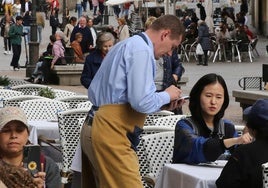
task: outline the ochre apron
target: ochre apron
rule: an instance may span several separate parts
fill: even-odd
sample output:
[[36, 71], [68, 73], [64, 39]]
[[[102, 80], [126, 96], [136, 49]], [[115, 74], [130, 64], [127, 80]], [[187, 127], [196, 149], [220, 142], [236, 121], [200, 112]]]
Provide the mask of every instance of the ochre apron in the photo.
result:
[[[93, 161], [98, 179], [100, 188], [143, 188], [143, 187], [139, 170], [139, 165], [137, 156], [127, 135], [134, 132], [138, 129], [142, 129], [146, 115], [138, 112], [131, 108], [129, 104], [114, 104], [110, 105], [105, 105], [100, 107], [94, 116], [92, 129], [91, 130], [91, 142], [95, 159]], [[83, 143], [81, 140], [82, 148], [86, 148]], [[82, 133], [83, 135], [83, 128]]]

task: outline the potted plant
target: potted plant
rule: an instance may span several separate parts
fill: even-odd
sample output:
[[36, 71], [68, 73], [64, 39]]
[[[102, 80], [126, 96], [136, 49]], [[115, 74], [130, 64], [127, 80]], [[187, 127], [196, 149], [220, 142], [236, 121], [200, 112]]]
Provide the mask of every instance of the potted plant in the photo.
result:
[[6, 76], [0, 76], [0, 86], [8, 87], [10, 84], [10, 79]]
[[44, 97], [52, 99], [56, 98], [55, 97], [55, 93], [51, 88], [45, 87], [47, 88], [42, 88], [38, 93], [38, 95]]

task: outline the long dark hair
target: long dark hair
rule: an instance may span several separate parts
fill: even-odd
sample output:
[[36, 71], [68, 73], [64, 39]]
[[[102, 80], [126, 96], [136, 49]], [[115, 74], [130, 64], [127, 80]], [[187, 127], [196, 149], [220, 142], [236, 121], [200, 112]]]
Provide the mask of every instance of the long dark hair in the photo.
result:
[[209, 73], [211, 74], [207, 74], [200, 78], [193, 87], [190, 93], [190, 95], [189, 108], [193, 119], [198, 122], [204, 122], [202, 115], [202, 110], [200, 102], [200, 97], [204, 87], [210, 84], [218, 82], [223, 88], [224, 90], [224, 101], [222, 106], [219, 112], [215, 115], [214, 120], [214, 124], [215, 126], [224, 115], [224, 113], [229, 104], [229, 99], [228, 90], [225, 82], [222, 76], [218, 75], [214, 73]]

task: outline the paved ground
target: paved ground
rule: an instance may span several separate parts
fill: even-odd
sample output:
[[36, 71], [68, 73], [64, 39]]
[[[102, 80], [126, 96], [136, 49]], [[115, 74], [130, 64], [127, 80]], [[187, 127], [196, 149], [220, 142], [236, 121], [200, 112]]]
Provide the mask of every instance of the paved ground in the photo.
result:
[[[241, 63], [235, 62], [217, 62], [215, 63], [209, 62], [209, 66], [197, 66], [195, 62], [185, 63], [184, 64], [186, 71], [184, 75], [188, 77], [189, 81], [186, 86], [182, 87], [184, 94], [188, 94], [191, 88], [196, 81], [202, 76], [207, 73], [217, 73], [223, 76], [226, 80], [229, 91], [230, 98], [231, 98], [229, 107], [226, 112], [225, 116], [233, 121], [237, 124], [242, 124], [242, 111], [239, 105], [239, 103], [235, 102], [232, 96], [232, 91], [236, 89], [241, 89], [238, 85], [238, 81], [241, 77], [248, 76], [262, 76], [262, 64], [267, 62], [268, 58], [265, 49], [265, 47], [268, 43], [266, 38], [260, 36], [260, 40], [257, 46], [260, 56], [255, 59], [253, 63], [249, 62], [248, 58], [245, 58], [245, 61]], [[11, 55], [4, 55], [3, 42], [0, 45], [0, 49], [2, 49], [0, 52], [0, 75], [6, 75], [10, 77], [19, 78], [24, 79], [26, 75], [25, 68], [20, 69], [19, 71], [15, 71], [10, 67]], [[40, 53], [43, 52], [46, 47], [48, 42], [48, 38], [51, 33], [51, 28], [49, 25], [48, 21], [46, 21], [46, 26], [43, 32], [43, 40], [40, 46]], [[54, 85], [51, 87], [64, 89], [73, 91], [84, 94], [87, 94], [87, 91], [81, 86], [59, 86]], [[24, 65], [26, 61], [25, 54], [24, 43], [22, 53], [20, 60], [20, 64]], [[109, 16], [109, 23], [114, 26], [116, 26], [116, 21], [113, 16]], [[185, 113], [189, 113], [187, 106], [185, 103], [184, 110]], [[71, 15], [78, 16], [73, 12], [71, 11]]]

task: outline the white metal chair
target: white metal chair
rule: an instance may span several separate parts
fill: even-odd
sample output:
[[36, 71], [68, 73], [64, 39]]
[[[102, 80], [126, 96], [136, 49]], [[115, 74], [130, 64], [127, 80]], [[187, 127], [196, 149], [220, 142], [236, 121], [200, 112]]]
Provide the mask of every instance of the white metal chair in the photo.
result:
[[11, 87], [14, 86], [28, 84], [30, 84], [30, 82], [17, 78], [10, 78], [10, 85]]
[[83, 102], [87, 102], [88, 100], [88, 96], [84, 95], [77, 95], [73, 96], [70, 96], [56, 99], [59, 101], [60, 101], [64, 102], [69, 103], [69, 108], [72, 109], [76, 109], [78, 104]]
[[[141, 140], [138, 146], [137, 145], [137, 150], [136, 152], [139, 160], [140, 170], [140, 175], [141, 175], [144, 187], [149, 187], [145, 181], [144, 179], [147, 173], [148, 174], [150, 172], [148, 166], [149, 166], [147, 160], [144, 150], [143, 143], [142, 145], [143, 140], [141, 139]], [[170, 127], [162, 126], [147, 126], [143, 127], [144, 131], [143, 132], [140, 136], [140, 138], [142, 138], [142, 136], [158, 133], [162, 132], [173, 131], [174, 133], [174, 128]]]
[[4, 99], [9, 98], [16, 96], [20, 96], [24, 94], [23, 93], [19, 91], [15, 91], [7, 89], [0, 89], [0, 98]]
[[174, 131], [170, 131], [168, 132], [164, 132], [153, 134], [147, 135], [142, 137], [143, 142], [142, 143], [144, 147], [144, 151], [149, 165], [149, 170], [150, 172], [145, 180], [147, 182], [153, 186], [154, 186], [155, 182], [155, 181], [159, 175], [164, 165], [164, 164], [173, 162], [172, 161], [173, 152], [174, 140]]
[[28, 100], [39, 99], [47, 99], [45, 98], [40, 96], [28, 95], [22, 95], [13, 97], [5, 99], [4, 98], [3, 104], [4, 102], [4, 106], [14, 106], [19, 107], [21, 102]]
[[268, 162], [267, 162], [263, 164], [262, 163], [262, 168], [263, 182], [263, 188], [268, 188]]
[[71, 172], [71, 169], [70, 169], [73, 157], [74, 157], [76, 148], [80, 139], [80, 131], [82, 127], [84, 121], [87, 115], [88, 111], [87, 109], [71, 109], [61, 112], [59, 112], [58, 115], [59, 128], [60, 138], [61, 151], [63, 159], [62, 167], [61, 172], [62, 170], [62, 183], [66, 184], [69, 180], [69, 176]]
[[59, 112], [67, 110], [69, 108], [69, 104], [64, 102], [59, 101], [50, 99], [35, 99], [33, 100], [28, 100], [21, 102], [20, 106], [24, 111], [26, 115], [28, 120], [55, 120], [57, 119], [57, 115]]
[[11, 89], [16, 91], [20, 91], [25, 95], [38, 95], [38, 94], [41, 89], [48, 88], [53, 89], [50, 87], [45, 85], [35, 84], [25, 84], [23, 85], [19, 85], [11, 87]]
[[154, 121], [154, 125], [157, 126], [175, 127], [177, 122], [181, 119], [184, 118], [188, 117], [185, 115], [170, 115], [172, 116], [167, 116], [155, 119]]
[[147, 116], [145, 120], [144, 126], [153, 125], [154, 125], [154, 121], [157, 117], [158, 118], [166, 116], [174, 115], [174, 113], [170, 111], [163, 110], [158, 112], [157, 112], [147, 115]]
[[84, 108], [88, 109], [89, 111], [93, 105], [90, 101], [85, 101], [87, 102], [78, 103], [77, 105], [77, 109]]
[[69, 91], [60, 89], [55, 89], [53, 88], [52, 90], [55, 94], [55, 99], [58, 99], [71, 96], [75, 96], [78, 95], [74, 92]]

